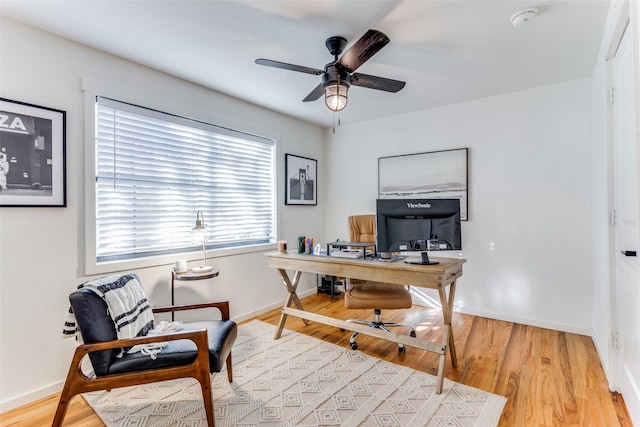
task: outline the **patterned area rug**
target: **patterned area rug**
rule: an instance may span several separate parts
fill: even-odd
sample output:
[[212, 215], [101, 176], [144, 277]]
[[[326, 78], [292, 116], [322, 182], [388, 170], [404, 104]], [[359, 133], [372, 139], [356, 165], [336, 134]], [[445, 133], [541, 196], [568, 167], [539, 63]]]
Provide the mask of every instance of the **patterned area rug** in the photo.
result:
[[[441, 427], [496, 426], [507, 399], [445, 379], [443, 393], [435, 394], [436, 378], [425, 373], [368, 356], [359, 351], [355, 351], [287, 330], [279, 340], [273, 340], [275, 326], [259, 321], [253, 321], [239, 326], [239, 335], [233, 350], [234, 382], [229, 385], [225, 371], [212, 375], [212, 388], [216, 426], [350, 426], [437, 426]], [[194, 379], [182, 379], [145, 385], [84, 394], [84, 398], [108, 426], [206, 426], [200, 388]]]

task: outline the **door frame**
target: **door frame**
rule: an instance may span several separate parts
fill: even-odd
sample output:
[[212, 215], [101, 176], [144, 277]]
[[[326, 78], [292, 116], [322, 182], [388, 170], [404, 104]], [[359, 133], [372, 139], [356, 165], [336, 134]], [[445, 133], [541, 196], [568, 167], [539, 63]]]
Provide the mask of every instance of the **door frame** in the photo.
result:
[[[605, 58], [606, 62], [606, 80], [608, 89], [614, 86], [613, 59], [626, 31], [630, 39], [632, 54], [632, 64], [634, 79], [635, 117], [636, 127], [640, 126], [640, 79], [638, 75], [640, 71], [639, 57], [640, 43], [639, 25], [640, 15], [640, 6], [635, 2], [624, 1], [618, 3], [616, 7], [620, 7], [615, 22], [615, 27], [611, 36]], [[621, 329], [618, 314], [616, 271], [617, 273], [616, 232], [612, 217], [609, 228], [608, 266], [609, 272], [609, 319], [611, 330], [611, 338], [608, 343], [607, 349], [609, 353], [607, 368], [610, 390], [620, 392], [623, 381], [623, 353], [615, 341], [615, 333]], [[614, 143], [614, 108], [611, 103], [607, 103], [607, 140], [606, 144], [607, 156], [607, 174], [608, 204], [609, 212], [613, 212], [616, 207], [615, 199], [616, 189], [616, 173]], [[640, 405], [640, 397], [636, 394], [629, 396], [622, 395], [632, 418], [636, 424], [640, 415], [637, 409]], [[636, 179], [638, 183], [638, 201], [640, 206], [640, 161], [636, 158], [637, 168]], [[636, 145], [640, 142], [638, 133], [636, 129]], [[640, 240], [640, 227], [636, 238]], [[637, 155], [640, 156], [640, 148]]]

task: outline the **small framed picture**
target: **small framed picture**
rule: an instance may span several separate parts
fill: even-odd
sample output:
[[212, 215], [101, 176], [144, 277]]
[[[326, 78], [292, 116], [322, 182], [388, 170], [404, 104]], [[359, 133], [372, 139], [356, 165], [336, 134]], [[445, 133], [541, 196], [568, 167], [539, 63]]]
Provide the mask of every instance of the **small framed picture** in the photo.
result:
[[54, 109], [6, 99], [0, 97], [0, 207], [66, 207], [66, 112]]
[[285, 205], [317, 205], [317, 160], [285, 153]]

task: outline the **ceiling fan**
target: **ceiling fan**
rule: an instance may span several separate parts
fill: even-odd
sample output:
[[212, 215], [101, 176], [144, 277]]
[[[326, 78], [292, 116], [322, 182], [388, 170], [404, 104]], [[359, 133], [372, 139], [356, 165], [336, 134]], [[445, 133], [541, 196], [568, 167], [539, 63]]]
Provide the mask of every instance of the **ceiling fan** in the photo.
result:
[[348, 89], [352, 85], [396, 93], [405, 86], [405, 82], [381, 77], [354, 72], [359, 67], [391, 41], [384, 33], [371, 28], [358, 40], [339, 58], [347, 43], [346, 38], [339, 36], [328, 37], [325, 44], [331, 55], [334, 55], [334, 60], [325, 65], [323, 70], [260, 58], [255, 60], [256, 64], [316, 75], [322, 75], [322, 82], [307, 95], [303, 102], [317, 101], [324, 93], [326, 105], [333, 111], [340, 111], [346, 106]]

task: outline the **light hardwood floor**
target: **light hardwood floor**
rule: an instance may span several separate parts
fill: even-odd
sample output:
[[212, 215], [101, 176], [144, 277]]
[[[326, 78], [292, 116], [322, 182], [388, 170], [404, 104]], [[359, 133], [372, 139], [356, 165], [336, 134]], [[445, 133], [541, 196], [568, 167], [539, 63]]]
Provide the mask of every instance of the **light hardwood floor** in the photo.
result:
[[[453, 328], [458, 358], [458, 367], [453, 369], [448, 359], [444, 375], [451, 380], [507, 397], [508, 401], [504, 409], [499, 425], [504, 427], [521, 426], [632, 426], [622, 397], [608, 390], [604, 373], [591, 338], [584, 336], [478, 317], [453, 313]], [[438, 356], [408, 346], [406, 354], [399, 354], [396, 344], [361, 335], [358, 339], [359, 349], [370, 355], [436, 375]], [[51, 423], [59, 395], [58, 394], [0, 415], [0, 426], [45, 426]], [[383, 311], [383, 320], [409, 322], [417, 325], [417, 335], [440, 341], [442, 326], [441, 316], [439, 310], [416, 307], [410, 310]], [[305, 309], [343, 319], [352, 318], [370, 319], [373, 313], [368, 310], [346, 310], [340, 297], [331, 302], [327, 295], [315, 295], [302, 299]], [[289, 317], [285, 327], [342, 346], [348, 347], [350, 333], [333, 327], [313, 323], [305, 326], [300, 319]], [[81, 397], [73, 399], [65, 420], [65, 426], [103, 426], [101, 422]], [[256, 318], [277, 325], [280, 316], [279, 308]]]

